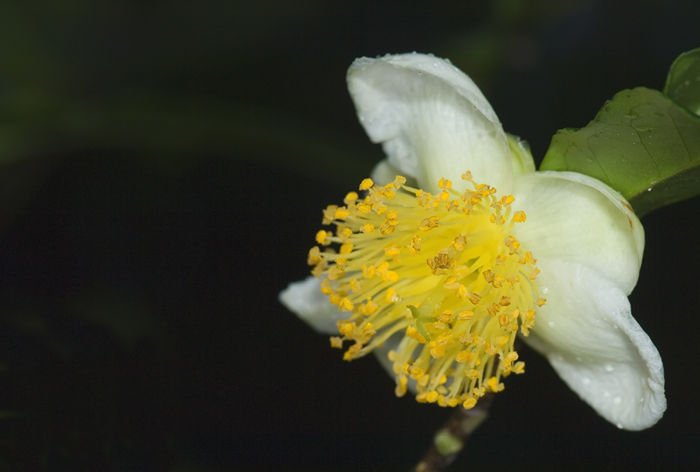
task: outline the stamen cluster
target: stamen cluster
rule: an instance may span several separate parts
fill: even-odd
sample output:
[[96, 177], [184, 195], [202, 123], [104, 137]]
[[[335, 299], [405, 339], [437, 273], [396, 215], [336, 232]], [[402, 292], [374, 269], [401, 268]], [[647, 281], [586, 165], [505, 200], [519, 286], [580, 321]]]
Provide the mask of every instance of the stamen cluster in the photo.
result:
[[400, 176], [386, 186], [375, 185], [371, 179], [365, 179], [358, 188], [366, 193], [362, 199], [356, 192], [347, 193], [343, 206], [330, 205], [324, 210], [323, 224], [336, 226], [335, 233], [321, 229], [316, 236], [317, 245], [309, 252], [308, 263], [314, 267], [312, 273], [321, 280], [321, 289], [340, 310], [348, 313], [348, 318], [338, 322], [339, 335], [331, 338], [331, 347], [342, 348], [345, 341], [353, 342], [343, 355], [349, 361], [367, 354], [393, 336], [401, 337], [397, 349], [388, 352], [396, 378], [396, 394], [403, 397], [410, 382], [414, 383], [418, 401], [470, 408], [488, 391], [503, 391], [502, 376], [524, 373], [524, 364], [513, 347], [518, 330], [527, 337], [535, 321], [536, 309], [546, 302], [538, 296], [536, 281], [539, 270], [531, 253], [522, 250], [520, 243], [511, 233], [514, 225], [526, 222], [525, 212], [512, 210], [513, 196], [496, 197], [496, 188], [473, 182], [470, 171], [461, 176], [471, 188], [461, 192], [456, 191], [449, 180], [441, 179], [438, 184], [439, 192], [435, 195], [407, 186], [406, 179]]

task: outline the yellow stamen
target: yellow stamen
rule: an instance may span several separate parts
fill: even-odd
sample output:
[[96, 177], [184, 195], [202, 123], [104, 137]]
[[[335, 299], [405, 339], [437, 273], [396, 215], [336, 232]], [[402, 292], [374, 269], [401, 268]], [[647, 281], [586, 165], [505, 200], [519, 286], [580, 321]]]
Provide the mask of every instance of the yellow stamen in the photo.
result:
[[389, 355], [396, 377], [396, 396], [404, 396], [407, 391], [409, 377], [415, 381], [418, 401], [446, 406], [462, 405], [471, 409], [487, 391], [497, 392], [503, 390], [502, 378], [512, 373], [524, 373], [524, 366], [513, 346], [518, 329], [526, 336], [534, 325], [537, 309], [547, 301], [540, 297], [535, 279], [539, 271], [534, 258], [513, 235], [514, 224], [526, 223], [525, 213], [510, 208], [515, 199], [510, 195], [497, 197], [495, 189], [487, 185], [474, 183], [470, 171], [461, 176], [471, 188], [459, 194], [448, 180], [442, 178], [438, 184], [440, 192], [436, 195], [406, 186], [404, 178], [399, 176], [389, 185], [379, 187], [370, 179], [364, 179], [359, 188], [367, 194], [361, 198], [353, 191], [346, 195], [343, 206], [332, 205], [323, 210], [324, 223], [337, 225], [336, 235], [324, 229], [315, 235], [318, 246], [309, 251], [308, 260], [314, 274], [321, 278], [321, 290], [340, 311], [349, 313], [349, 318], [338, 322], [339, 335], [331, 338], [331, 347], [342, 348], [344, 341], [351, 341], [344, 355], [345, 361], [364, 356], [393, 337], [399, 344]]

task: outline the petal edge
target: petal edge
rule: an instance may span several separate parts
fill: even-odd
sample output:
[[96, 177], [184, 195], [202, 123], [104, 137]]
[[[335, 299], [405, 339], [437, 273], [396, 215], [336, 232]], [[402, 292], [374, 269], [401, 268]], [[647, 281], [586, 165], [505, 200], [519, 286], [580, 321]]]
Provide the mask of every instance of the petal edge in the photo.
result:
[[498, 118], [488, 102], [472, 80], [447, 61], [433, 56], [413, 53], [400, 55], [389, 55], [374, 59], [361, 57], [353, 63], [348, 72], [348, 88], [355, 104], [360, 122], [373, 142], [382, 144], [390, 163], [407, 177], [415, 177], [422, 189], [434, 192], [441, 177], [456, 179], [467, 170], [471, 170], [476, 180], [497, 187], [500, 191], [509, 193], [512, 185], [513, 173], [508, 142]]
[[538, 311], [536, 324], [526, 342], [545, 355], [562, 379], [585, 401], [607, 420], [622, 429], [641, 430], [652, 426], [661, 418], [666, 408], [666, 399], [664, 393], [664, 372], [661, 358], [652, 341], [632, 316], [629, 302], [623, 291], [613, 283], [582, 264], [556, 261], [542, 265], [538, 286], [547, 300], [547, 304]]
[[347, 317], [328, 301], [328, 297], [321, 292], [320, 284], [320, 280], [312, 276], [308, 276], [305, 280], [290, 283], [279, 295], [279, 301], [286, 307], [315, 330], [324, 334], [338, 334], [337, 321]]

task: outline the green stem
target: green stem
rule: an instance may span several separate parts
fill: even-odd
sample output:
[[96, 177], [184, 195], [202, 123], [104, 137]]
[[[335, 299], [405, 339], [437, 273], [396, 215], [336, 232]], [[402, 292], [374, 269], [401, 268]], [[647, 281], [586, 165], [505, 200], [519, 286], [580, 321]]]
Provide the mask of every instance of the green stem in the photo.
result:
[[442, 428], [436, 432], [433, 443], [420, 462], [415, 468], [415, 472], [435, 472], [442, 471], [453, 462], [462, 450], [467, 441], [472, 434], [488, 417], [488, 410], [493, 400], [493, 393], [488, 393], [479, 400], [474, 408], [467, 410], [460, 406], [454, 409], [454, 412]]

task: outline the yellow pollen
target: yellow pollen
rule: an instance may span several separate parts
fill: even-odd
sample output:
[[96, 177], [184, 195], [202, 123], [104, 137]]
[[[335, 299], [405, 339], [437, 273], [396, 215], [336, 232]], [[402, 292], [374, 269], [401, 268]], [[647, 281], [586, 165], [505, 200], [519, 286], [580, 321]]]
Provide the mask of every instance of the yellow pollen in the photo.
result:
[[473, 397], [469, 397], [462, 405], [465, 409], [469, 409], [473, 408], [476, 404], [476, 399]]
[[474, 316], [474, 312], [470, 310], [466, 310], [459, 313], [458, 318], [461, 320], [470, 320]]
[[525, 212], [521, 211], [517, 211], [513, 216], [513, 221], [517, 223], [521, 223], [526, 221], [526, 216]]
[[368, 299], [361, 307], [361, 313], [366, 316], [369, 316], [375, 313], [378, 309], [378, 305], [373, 303], [371, 299]]
[[326, 242], [327, 238], [331, 235], [329, 233], [323, 230], [321, 230], [317, 232], [316, 237], [316, 242], [323, 245], [327, 243]]
[[421, 231], [428, 231], [437, 227], [438, 227], [439, 223], [439, 218], [436, 216], [432, 216], [424, 219], [419, 223], [418, 227], [419, 227]]
[[502, 391], [504, 388], [504, 384], [500, 383], [498, 378], [494, 376], [488, 379], [487, 384], [491, 391], [496, 392]]
[[409, 244], [406, 245], [407, 248], [409, 252], [413, 255], [420, 251], [421, 247], [421, 238], [417, 235], [415, 235]]
[[340, 207], [335, 210], [334, 214], [334, 218], [337, 219], [343, 219], [348, 218], [349, 214], [348, 210], [344, 207]]
[[385, 236], [387, 236], [394, 232], [395, 229], [393, 223], [392, 225], [390, 221], [385, 221], [382, 225], [380, 229], [381, 234]]
[[371, 213], [372, 209], [372, 206], [366, 203], [361, 203], [357, 205], [357, 208], [360, 213], [368, 214]]
[[463, 235], [458, 235], [453, 241], [452, 245], [455, 250], [460, 251], [464, 249], [464, 247], [467, 243], [466, 239]]
[[315, 238], [318, 245], [310, 250], [307, 259], [313, 274], [321, 279], [321, 292], [348, 318], [338, 322], [339, 336], [330, 337], [331, 348], [341, 348], [348, 341], [343, 358], [349, 361], [366, 355], [392, 338], [398, 344], [388, 355], [396, 378], [395, 395], [402, 396], [409, 392], [409, 378], [414, 380], [416, 401], [444, 406], [472, 408], [487, 391], [503, 391], [502, 377], [525, 372], [513, 346], [518, 330], [527, 336], [535, 324], [536, 312], [547, 301], [539, 296], [536, 280], [539, 271], [532, 253], [522, 248], [513, 231], [516, 224], [527, 224], [525, 213], [510, 206], [516, 201], [511, 195], [498, 196], [495, 188], [474, 182], [470, 171], [461, 175], [467, 190], [457, 191], [450, 180], [441, 179], [434, 194], [407, 186], [405, 178], [398, 176], [389, 185], [379, 186], [370, 179], [363, 180], [359, 188], [365, 195], [350, 191], [343, 200], [344, 206], [330, 205], [323, 212], [323, 223], [336, 225], [335, 233], [327, 229], [319, 231]]
[[365, 178], [361, 183], [359, 187], [359, 189], [363, 191], [366, 190], [367, 190], [373, 186], [373, 182], [372, 179], [368, 178]]
[[398, 189], [406, 183], [406, 178], [402, 176], [398, 175], [397, 175], [392, 185], [395, 189]]
[[347, 298], [342, 298], [339, 303], [339, 307], [341, 311], [351, 311], [354, 307], [351, 301]]
[[346, 196], [344, 200], [344, 203], [347, 205], [351, 205], [349, 204], [353, 203], [359, 198], [357, 193], [355, 192], [349, 192]]

